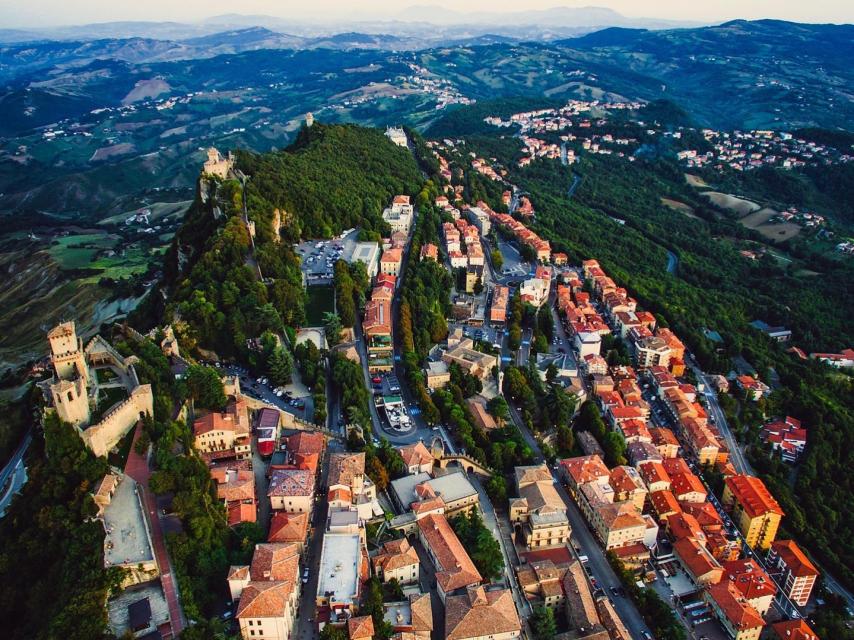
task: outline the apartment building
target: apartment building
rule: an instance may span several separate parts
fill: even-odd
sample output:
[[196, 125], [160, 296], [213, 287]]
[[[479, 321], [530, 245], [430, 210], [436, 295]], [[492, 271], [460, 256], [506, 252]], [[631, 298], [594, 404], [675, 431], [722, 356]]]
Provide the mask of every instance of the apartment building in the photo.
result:
[[778, 575], [778, 580], [782, 585], [784, 593], [794, 602], [800, 606], [807, 606], [811, 593], [819, 574], [817, 569], [800, 548], [794, 540], [777, 540], [772, 543], [768, 555], [768, 565], [772, 572]]
[[784, 512], [759, 478], [747, 475], [734, 475], [726, 478], [722, 500], [725, 507], [731, 509], [732, 518], [744, 536], [749, 546], [765, 550], [769, 548], [774, 540]]

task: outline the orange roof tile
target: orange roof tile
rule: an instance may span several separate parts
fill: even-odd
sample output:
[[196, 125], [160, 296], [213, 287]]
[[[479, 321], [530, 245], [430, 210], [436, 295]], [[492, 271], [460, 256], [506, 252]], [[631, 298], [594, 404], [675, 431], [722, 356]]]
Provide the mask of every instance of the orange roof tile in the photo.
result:
[[459, 539], [454, 532], [444, 515], [436, 514], [429, 514], [417, 522], [421, 533], [439, 566], [436, 575], [437, 582], [445, 593], [452, 591], [459, 588], [480, 583], [482, 578]]
[[755, 517], [769, 513], [775, 513], [781, 516], [785, 513], [760, 479], [754, 476], [744, 475], [736, 475], [725, 479], [725, 483], [744, 510], [751, 517]]

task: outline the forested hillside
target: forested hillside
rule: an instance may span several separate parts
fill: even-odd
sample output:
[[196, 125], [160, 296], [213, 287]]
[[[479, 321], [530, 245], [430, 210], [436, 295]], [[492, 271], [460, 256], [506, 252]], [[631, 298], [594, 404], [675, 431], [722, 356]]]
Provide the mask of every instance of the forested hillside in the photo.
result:
[[[264, 154], [237, 152], [237, 166], [246, 176], [245, 195], [248, 217], [255, 225], [254, 252], [243, 214], [244, 186], [236, 180], [207, 180], [210, 196], [205, 203], [200, 195], [190, 210], [171, 247], [166, 266], [166, 285], [170, 295], [165, 315], [173, 321], [183, 344], [214, 350], [220, 357], [242, 354], [248, 358], [245, 339], [260, 336], [266, 331], [278, 333], [301, 326], [305, 320], [305, 297], [300, 270], [300, 261], [291, 244], [301, 239], [336, 235], [345, 229], [359, 227], [369, 233], [388, 231], [380, 213], [394, 194], [418, 192], [420, 174], [412, 153], [391, 143], [381, 131], [353, 126], [315, 126], [302, 130], [294, 144], [286, 150]], [[152, 320], [156, 320], [160, 312], [147, 307]], [[280, 233], [274, 229], [274, 217], [280, 219]]]
[[251, 177], [247, 184], [247, 201], [252, 219], [256, 220], [262, 241], [269, 230], [274, 208], [280, 209], [283, 216], [282, 234], [287, 241], [295, 241], [301, 238], [330, 237], [345, 229], [359, 226], [369, 230], [385, 230], [380, 214], [392, 195], [400, 193], [415, 193], [420, 188], [418, 167], [410, 151], [392, 144], [380, 130], [353, 126], [316, 124], [302, 130], [293, 145], [283, 151], [264, 154], [238, 153], [238, 167]]

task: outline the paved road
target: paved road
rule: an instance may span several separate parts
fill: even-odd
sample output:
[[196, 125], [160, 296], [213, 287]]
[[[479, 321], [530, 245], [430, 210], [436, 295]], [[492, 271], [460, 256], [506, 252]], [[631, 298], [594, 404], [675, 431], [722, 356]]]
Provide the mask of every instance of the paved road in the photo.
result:
[[138, 483], [147, 510], [150, 529], [155, 556], [161, 574], [160, 579], [169, 610], [173, 637], [177, 637], [186, 626], [186, 620], [180, 604], [180, 595], [177, 581], [165, 541], [161, 520], [163, 515], [157, 508], [157, 502], [155, 497], [148, 487], [151, 473], [146, 456], [137, 453], [135, 447], [136, 443], [142, 432], [142, 422], [137, 425], [129, 455], [125, 467], [124, 472]]
[[0, 490], [4, 491], [0, 499], [0, 518], [4, 515], [13, 498], [27, 480], [26, 468], [23, 463], [23, 458], [32, 440], [32, 427], [26, 433], [21, 443], [18, 448], [0, 472]]
[[507, 530], [507, 525], [502, 526], [491, 502], [479, 478], [474, 474], [469, 474], [469, 480], [478, 491], [481, 510], [485, 526], [492, 532], [493, 536], [499, 543], [504, 559], [504, 577], [505, 585], [510, 587], [516, 608], [522, 618], [526, 618], [532, 614], [532, 608], [530, 602], [522, 594], [517, 583], [513, 568], [519, 564], [518, 557], [512, 557], [509, 549], [513, 548], [513, 553], [515, 553], [511, 537], [512, 532]]
[[[611, 587], [618, 587], [622, 584], [609, 564], [602, 548], [587, 525], [586, 521], [575, 503], [561, 484], [556, 474], [551, 472], [556, 481], [556, 488], [567, 506], [567, 514], [571, 527], [573, 544], [581, 549], [581, 553], [589, 558], [587, 565], [592, 571], [598, 585], [608, 593]], [[631, 633], [633, 638], [642, 638], [642, 632], [649, 631], [638, 610], [629, 599], [621, 597], [612, 598], [615, 609]], [[508, 401], [512, 418], [523, 437], [534, 452], [536, 461], [543, 462], [544, 458], [538, 444], [533, 436], [523, 423], [515, 406]], [[573, 547], [573, 554], [578, 556]]]
[[[319, 483], [318, 494], [321, 498], [315, 505], [311, 523], [311, 533], [302, 560], [302, 566], [309, 568], [309, 583], [300, 585], [302, 590], [293, 637], [303, 640], [309, 640], [318, 636], [316, 628], [315, 615], [315, 605], [321, 552], [328, 511], [328, 504], [325, 498], [325, 488], [327, 483], [328, 465], [321, 463], [321, 474]], [[329, 441], [329, 451], [341, 450], [343, 447], [334, 441]]]
[[[705, 388], [704, 392], [710, 412], [721, 435], [725, 440], [730, 452], [731, 461], [737, 472], [741, 474], [756, 475], [730, 429], [723, 412], [718, 402], [717, 395], [709, 381], [709, 378], [699, 367], [693, 358], [689, 357], [685, 359], [694, 372], [699, 382], [703, 382]], [[849, 608], [854, 609], [854, 595], [829, 573], [826, 567], [810, 558], [822, 574], [822, 578], [825, 584], [829, 589], [843, 598]]]

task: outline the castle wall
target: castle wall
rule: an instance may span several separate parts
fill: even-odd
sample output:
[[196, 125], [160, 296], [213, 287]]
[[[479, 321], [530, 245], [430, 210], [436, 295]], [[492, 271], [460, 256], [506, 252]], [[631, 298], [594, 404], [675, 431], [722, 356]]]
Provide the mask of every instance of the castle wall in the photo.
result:
[[85, 444], [98, 456], [104, 456], [131, 430], [143, 414], [153, 415], [153, 395], [151, 386], [146, 384], [136, 387], [131, 393], [128, 399], [118, 405], [97, 424], [93, 425], [82, 431], [81, 436]]

